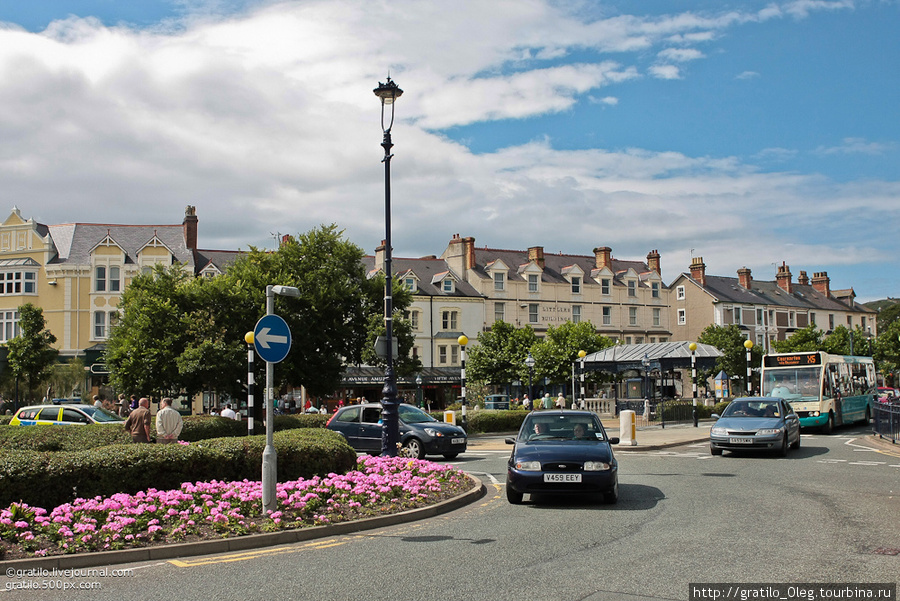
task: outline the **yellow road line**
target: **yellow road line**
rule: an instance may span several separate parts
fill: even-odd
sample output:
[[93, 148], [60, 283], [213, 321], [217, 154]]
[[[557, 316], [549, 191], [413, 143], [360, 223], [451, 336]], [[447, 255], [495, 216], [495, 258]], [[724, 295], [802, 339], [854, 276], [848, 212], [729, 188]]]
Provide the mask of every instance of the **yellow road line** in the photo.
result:
[[322, 539], [324, 540], [315, 541], [298, 546], [292, 546], [288, 548], [282, 547], [255, 550], [232, 554], [186, 561], [182, 560], [169, 560], [168, 563], [180, 567], [192, 567], [249, 560], [261, 557], [298, 552], [302, 550], [313, 549], [321, 549], [344, 545], [347, 541], [334, 539]]

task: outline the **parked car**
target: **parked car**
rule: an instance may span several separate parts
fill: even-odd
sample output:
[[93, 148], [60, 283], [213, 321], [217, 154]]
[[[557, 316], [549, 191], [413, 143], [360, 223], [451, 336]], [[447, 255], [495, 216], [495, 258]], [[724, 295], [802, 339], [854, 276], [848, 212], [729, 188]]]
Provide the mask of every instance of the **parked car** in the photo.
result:
[[[428, 455], [441, 455], [452, 460], [467, 449], [467, 434], [462, 428], [436, 420], [426, 412], [412, 405], [399, 404], [399, 429], [402, 454], [408, 456], [420, 459]], [[367, 403], [366, 404], [345, 406], [337, 411], [327, 422], [326, 428], [339, 432], [357, 452], [380, 453], [382, 445], [381, 403]]]
[[710, 430], [710, 451], [712, 455], [722, 455], [724, 450], [734, 451], [753, 450], [772, 450], [783, 456], [787, 455], [788, 448], [799, 449], [801, 443], [799, 418], [788, 402], [780, 398], [770, 397], [746, 397], [733, 400], [726, 408], [721, 415], [713, 414], [713, 418], [718, 420]]
[[530, 413], [524, 420], [516, 438], [507, 438], [506, 443], [515, 445], [509, 460], [506, 484], [507, 500], [514, 505], [522, 503], [524, 494], [565, 494], [584, 495], [601, 494], [606, 503], [616, 503], [618, 496], [618, 467], [611, 445], [619, 442], [618, 438], [608, 438], [601, 421], [594, 412], [565, 410], [546, 410]]
[[876, 397], [879, 402], [888, 403], [894, 402], [900, 399], [900, 392], [897, 391], [897, 389], [888, 387], [878, 387]]
[[83, 404], [63, 404], [61, 405], [43, 405], [20, 408], [10, 422], [10, 426], [53, 425], [82, 425], [98, 423], [103, 424], [122, 424], [125, 419], [105, 409]]

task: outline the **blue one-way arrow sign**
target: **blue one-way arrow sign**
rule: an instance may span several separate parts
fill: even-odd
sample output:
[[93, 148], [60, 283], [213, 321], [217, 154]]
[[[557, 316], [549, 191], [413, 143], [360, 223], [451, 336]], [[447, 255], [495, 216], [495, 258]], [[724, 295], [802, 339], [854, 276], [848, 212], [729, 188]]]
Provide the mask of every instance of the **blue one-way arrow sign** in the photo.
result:
[[288, 326], [284, 319], [277, 315], [266, 315], [257, 322], [254, 332], [254, 345], [257, 353], [261, 359], [271, 363], [281, 362], [289, 352], [291, 345], [291, 334]]

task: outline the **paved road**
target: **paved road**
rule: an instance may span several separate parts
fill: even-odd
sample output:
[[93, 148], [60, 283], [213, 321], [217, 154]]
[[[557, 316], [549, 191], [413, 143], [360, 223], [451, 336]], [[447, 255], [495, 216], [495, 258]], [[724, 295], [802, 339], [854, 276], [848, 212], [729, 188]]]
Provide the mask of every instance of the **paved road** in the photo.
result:
[[864, 447], [864, 431], [840, 430], [835, 436], [804, 435], [801, 450], [783, 459], [766, 456], [710, 456], [703, 442], [650, 451], [618, 450], [621, 471], [620, 502], [614, 506], [587, 504], [578, 500], [546, 498], [511, 507], [505, 500], [503, 479], [508, 448], [478, 445], [454, 463], [484, 479], [489, 494], [476, 503], [438, 518], [361, 533], [233, 554], [121, 566], [135, 570], [127, 577], [82, 576], [68, 580], [78, 585], [98, 581], [102, 590], [17, 593], [6, 598], [147, 601], [156, 599], [329, 600], [381, 599], [450, 600], [577, 600], [687, 599], [690, 582], [895, 582], [900, 569], [900, 534], [900, 452]]

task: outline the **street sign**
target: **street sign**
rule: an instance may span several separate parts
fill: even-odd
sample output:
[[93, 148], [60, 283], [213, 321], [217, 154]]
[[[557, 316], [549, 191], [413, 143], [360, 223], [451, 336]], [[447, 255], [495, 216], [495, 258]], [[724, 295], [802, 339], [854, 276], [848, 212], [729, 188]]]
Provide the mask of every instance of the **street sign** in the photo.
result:
[[270, 363], [279, 363], [287, 356], [291, 346], [291, 334], [288, 326], [284, 319], [277, 315], [266, 315], [257, 322], [254, 331], [254, 344], [256, 351], [260, 358]]

